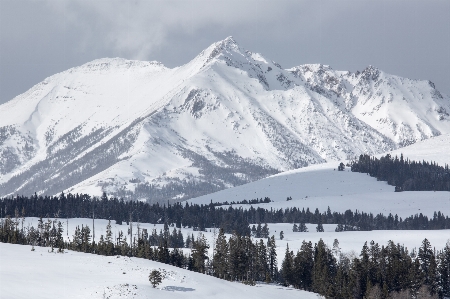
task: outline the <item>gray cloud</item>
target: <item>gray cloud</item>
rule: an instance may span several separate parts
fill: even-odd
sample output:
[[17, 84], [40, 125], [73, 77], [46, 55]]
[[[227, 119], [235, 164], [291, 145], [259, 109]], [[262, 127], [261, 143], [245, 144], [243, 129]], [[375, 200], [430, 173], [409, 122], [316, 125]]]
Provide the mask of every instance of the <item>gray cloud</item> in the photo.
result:
[[182, 1], [154, 0], [143, 1], [101, 0], [0, 0], [0, 104], [25, 91], [34, 84], [53, 74], [100, 57], [120, 57], [145, 60], [158, 60], [171, 67], [186, 63], [210, 44], [232, 34], [242, 46], [252, 51], [259, 52], [287, 67], [308, 63], [327, 63], [336, 69], [356, 71], [372, 64], [389, 73], [416, 79], [429, 79], [436, 83], [437, 88], [450, 95], [450, 1], [408, 1], [314, 0], [310, 1], [290, 0], [267, 1], [261, 0], [218, 1], [210, 0], [199, 1], [187, 0]]

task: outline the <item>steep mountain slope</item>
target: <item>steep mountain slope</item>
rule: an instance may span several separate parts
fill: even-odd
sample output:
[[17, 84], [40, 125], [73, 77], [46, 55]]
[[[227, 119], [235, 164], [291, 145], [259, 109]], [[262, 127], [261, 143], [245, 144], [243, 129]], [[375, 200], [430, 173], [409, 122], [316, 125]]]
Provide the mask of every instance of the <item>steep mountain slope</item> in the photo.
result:
[[339, 72], [323, 65], [306, 65], [286, 70], [259, 54], [246, 51], [230, 37], [210, 46], [186, 65], [170, 69], [157, 62], [143, 62], [118, 59], [100, 59], [50, 77], [23, 94], [0, 107], [0, 195], [41, 193], [55, 194], [65, 190], [99, 195], [103, 191], [128, 198], [158, 200], [190, 198], [256, 180], [278, 172], [333, 160], [339, 160], [365, 153], [374, 154], [393, 150], [401, 146], [436, 135], [450, 132], [450, 99], [439, 94], [429, 82], [397, 78], [370, 67], [360, 73]]

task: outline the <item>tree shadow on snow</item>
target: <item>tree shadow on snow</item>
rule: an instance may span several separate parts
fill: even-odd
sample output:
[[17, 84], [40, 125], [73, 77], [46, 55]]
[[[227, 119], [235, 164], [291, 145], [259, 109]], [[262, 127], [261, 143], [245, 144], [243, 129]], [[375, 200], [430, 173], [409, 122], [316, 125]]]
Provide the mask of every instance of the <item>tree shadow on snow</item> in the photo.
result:
[[162, 288], [163, 290], [175, 292], [176, 291], [186, 292], [190, 291], [194, 291], [196, 290], [192, 288], [188, 288], [176, 286], [166, 286]]

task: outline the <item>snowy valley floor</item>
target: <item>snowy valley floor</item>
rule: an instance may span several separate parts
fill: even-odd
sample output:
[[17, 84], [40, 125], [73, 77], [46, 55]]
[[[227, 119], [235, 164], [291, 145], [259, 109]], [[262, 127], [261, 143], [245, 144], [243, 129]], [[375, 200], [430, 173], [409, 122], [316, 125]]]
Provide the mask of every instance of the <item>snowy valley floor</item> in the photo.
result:
[[[100, 298], [194, 298], [198, 299], [205, 298], [294, 298], [315, 299], [321, 297], [316, 294], [276, 285], [258, 284], [254, 286], [248, 286], [241, 283], [234, 283], [160, 263], [143, 259], [114, 256], [110, 257], [67, 251], [63, 254], [49, 253], [49, 248], [37, 247], [35, 251], [31, 252], [31, 246], [0, 243], [0, 298]], [[149, 272], [154, 269], [160, 269], [165, 277], [162, 282], [157, 288], [153, 289], [148, 280]]]

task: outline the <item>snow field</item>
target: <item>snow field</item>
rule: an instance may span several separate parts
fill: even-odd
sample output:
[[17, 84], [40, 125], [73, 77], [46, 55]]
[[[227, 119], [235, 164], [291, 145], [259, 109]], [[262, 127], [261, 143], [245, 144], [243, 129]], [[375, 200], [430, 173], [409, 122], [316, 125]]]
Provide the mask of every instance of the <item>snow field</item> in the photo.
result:
[[[254, 205], [253, 208], [275, 209], [295, 207], [309, 209], [312, 213], [317, 207], [321, 213], [330, 208], [332, 212], [344, 212], [348, 210], [377, 214], [382, 213], [386, 216], [390, 213], [403, 218], [420, 213], [432, 218], [434, 212], [440, 211], [450, 217], [450, 192], [440, 191], [436, 192], [428, 191], [420, 191], [394, 192], [394, 187], [365, 174], [352, 172], [347, 168], [343, 171], [337, 171], [338, 162], [329, 163], [311, 166], [282, 173], [254, 182], [188, 200], [188, 202], [199, 204], [207, 204], [211, 202], [227, 202], [238, 201], [269, 197], [274, 202]], [[250, 208], [251, 205], [232, 205], [235, 207]], [[292, 197], [292, 201], [286, 201], [287, 197]]]
[[[450, 164], [450, 134], [445, 134], [438, 136], [434, 137], [424, 140], [403, 148], [398, 149], [394, 151], [390, 152], [391, 156], [397, 155], [399, 158], [402, 153], [405, 158], [407, 158], [410, 160], [422, 161], [424, 160], [428, 162], [434, 161], [443, 167]], [[379, 157], [383, 155], [377, 155]]]
[[[295, 254], [300, 247], [303, 241], [311, 241], [313, 245], [322, 239], [327, 246], [332, 250], [334, 240], [338, 239], [340, 248], [342, 253], [353, 254], [359, 255], [365, 241], [368, 245], [372, 240], [382, 246], [386, 246], [391, 239], [396, 244], [404, 245], [411, 252], [414, 248], [417, 252], [422, 242], [426, 237], [430, 242], [431, 246], [438, 250], [443, 249], [450, 238], [450, 230], [385, 230], [363, 231], [355, 231], [335, 232], [336, 225], [332, 224], [323, 224], [324, 232], [316, 232], [316, 224], [306, 224], [308, 231], [304, 233], [292, 231], [293, 224], [285, 223], [277, 223], [275, 224], [268, 224], [270, 235], [275, 235], [277, 248], [278, 262], [280, 267], [285, 254], [286, 246], [289, 245], [289, 247]], [[284, 240], [279, 240], [281, 230], [284, 234]]]
[[[160, 263], [143, 259], [118, 256], [109, 257], [68, 251], [64, 254], [48, 253], [49, 248], [37, 247], [33, 253], [30, 246], [17, 245], [0, 243], [1, 264], [0, 271], [0, 298], [33, 299], [61, 298], [107, 298], [111, 299], [120, 298], [134, 299], [157, 298], [254, 298], [268, 299], [274, 297], [311, 299], [320, 298], [317, 294], [274, 285], [258, 284], [254, 286], [248, 286], [241, 283], [234, 283]], [[148, 275], [154, 269], [159, 269], [165, 278], [157, 288], [153, 289], [148, 280]]]

